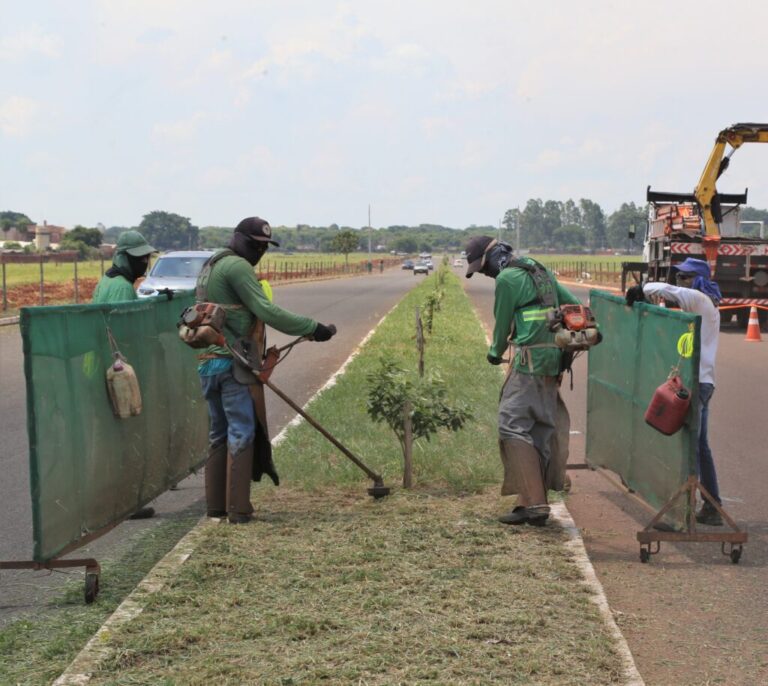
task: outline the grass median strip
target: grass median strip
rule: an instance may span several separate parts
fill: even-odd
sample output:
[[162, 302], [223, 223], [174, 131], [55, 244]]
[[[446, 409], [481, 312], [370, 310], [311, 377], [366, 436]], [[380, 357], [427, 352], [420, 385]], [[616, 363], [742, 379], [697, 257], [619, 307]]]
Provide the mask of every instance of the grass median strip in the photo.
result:
[[[559, 528], [504, 527], [494, 519], [505, 505], [497, 494], [500, 476], [495, 429], [499, 371], [484, 363], [485, 342], [481, 328], [455, 276], [447, 276], [442, 306], [427, 344], [427, 370], [440, 370], [451, 393], [471, 403], [475, 418], [462, 432], [441, 435], [414, 451], [417, 487], [375, 502], [365, 495], [366, 477], [307, 425], [292, 428], [274, 452], [284, 485], [277, 489], [260, 485], [254, 489], [255, 519], [250, 525], [212, 527], [172, 583], [152, 597], [146, 610], [112, 637], [113, 655], [93, 677], [93, 684], [160, 684], [467, 683], [605, 684], [620, 681], [621, 662]], [[432, 276], [397, 306], [339, 380], [307, 408], [318, 420], [391, 483], [398, 482], [402, 471], [400, 447], [388, 428], [372, 424], [366, 414], [366, 376], [383, 354], [415, 370], [414, 309], [435, 284]]]

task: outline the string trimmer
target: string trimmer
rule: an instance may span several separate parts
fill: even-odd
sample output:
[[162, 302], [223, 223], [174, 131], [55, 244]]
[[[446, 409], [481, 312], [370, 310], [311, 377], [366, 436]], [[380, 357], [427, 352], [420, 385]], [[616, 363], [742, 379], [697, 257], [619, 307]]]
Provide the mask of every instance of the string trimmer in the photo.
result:
[[[380, 499], [390, 494], [391, 488], [384, 485], [382, 476], [372, 470], [337, 439], [315, 419], [274, 384], [270, 379], [272, 372], [277, 365], [282, 362], [294, 346], [303, 341], [312, 339], [308, 337], [300, 337], [290, 343], [279, 348], [274, 346], [268, 349], [261, 367], [256, 367], [242, 354], [228, 345], [226, 346], [234, 356], [254, 374], [260, 382], [269, 388], [337, 448], [373, 481], [373, 486], [366, 490], [374, 499]], [[336, 333], [335, 325], [329, 325], [329, 329]]]

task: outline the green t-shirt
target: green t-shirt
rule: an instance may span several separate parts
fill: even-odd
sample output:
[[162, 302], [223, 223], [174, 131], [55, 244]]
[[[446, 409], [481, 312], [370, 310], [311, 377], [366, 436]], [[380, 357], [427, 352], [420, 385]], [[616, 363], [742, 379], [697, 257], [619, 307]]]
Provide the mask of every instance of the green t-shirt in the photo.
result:
[[[543, 376], [557, 376], [560, 372], [562, 351], [555, 347], [534, 348], [527, 350], [527, 359], [521, 359], [521, 347], [554, 343], [554, 334], [550, 332], [546, 319], [546, 314], [549, 309], [539, 303], [535, 286], [532, 277], [522, 268], [509, 267], [501, 271], [496, 280], [494, 310], [495, 323], [492, 342], [488, 354], [501, 358], [508, 347], [510, 335], [517, 349], [515, 353], [514, 366], [519, 372]], [[578, 299], [552, 278], [555, 282], [558, 304], [579, 304]], [[534, 263], [526, 258], [520, 258], [524, 261]]]
[[112, 303], [132, 301], [138, 298], [133, 286], [124, 276], [120, 275], [109, 277], [105, 275], [101, 279], [97, 285], [92, 298], [92, 303]]

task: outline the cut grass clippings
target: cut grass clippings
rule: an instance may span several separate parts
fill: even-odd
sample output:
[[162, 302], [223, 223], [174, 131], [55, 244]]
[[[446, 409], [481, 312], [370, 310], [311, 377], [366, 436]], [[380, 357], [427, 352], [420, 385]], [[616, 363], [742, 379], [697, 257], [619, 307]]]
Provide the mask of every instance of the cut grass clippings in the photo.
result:
[[504, 527], [496, 522], [497, 497], [488, 493], [460, 498], [401, 491], [384, 501], [373, 501], [347, 489], [305, 491], [281, 487], [262, 496], [253, 523], [236, 527], [225, 524], [210, 529], [173, 584], [153, 597], [147, 609], [113, 638], [114, 655], [95, 675], [92, 684], [347, 684], [610, 684], [619, 681], [621, 667], [589, 593], [563, 544], [565, 533], [559, 528]]
[[[211, 527], [172, 583], [151, 598], [144, 612], [111, 636], [113, 655], [95, 674], [91, 684], [419, 684], [607, 684], [621, 681], [621, 662], [580, 572], [563, 544], [567, 535], [558, 527], [506, 527], [495, 519], [509, 504], [496, 495], [500, 474], [496, 445], [495, 410], [500, 382], [498, 370], [484, 363], [485, 344], [481, 328], [456, 279], [451, 277], [427, 347], [427, 369], [441, 369], [454, 394], [471, 401], [477, 419], [462, 432], [440, 436], [414, 454], [418, 488], [375, 501], [365, 495], [366, 478], [305, 426], [291, 429], [275, 452], [283, 486], [254, 488], [255, 520], [248, 525]], [[365, 414], [366, 374], [384, 353], [415, 369], [413, 309], [435, 282], [429, 280], [403, 299], [339, 380], [310, 406], [310, 412], [393, 483], [401, 477], [401, 458], [397, 441], [387, 428], [372, 424]]]

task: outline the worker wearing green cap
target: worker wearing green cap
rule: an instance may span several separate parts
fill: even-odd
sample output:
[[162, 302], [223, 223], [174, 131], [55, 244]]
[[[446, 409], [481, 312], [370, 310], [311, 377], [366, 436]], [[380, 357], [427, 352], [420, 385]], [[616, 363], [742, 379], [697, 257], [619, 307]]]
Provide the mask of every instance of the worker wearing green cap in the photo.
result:
[[[150, 255], [156, 251], [146, 240], [140, 232], [131, 229], [120, 234], [113, 259], [112, 267], [107, 270], [95, 289], [92, 303], [114, 303], [134, 300], [138, 298], [134, 288], [135, 281], [146, 273], [148, 267]], [[133, 513], [128, 519], [143, 519], [153, 517], [155, 512], [154, 508], [150, 506], [145, 506]]]
[[129, 301], [137, 299], [137, 295], [134, 288], [135, 281], [146, 273], [149, 262], [150, 255], [156, 251], [146, 240], [140, 232], [133, 230], [129, 230], [120, 234], [113, 259], [112, 267], [107, 271], [97, 285], [93, 297], [92, 303], [111, 303]]

